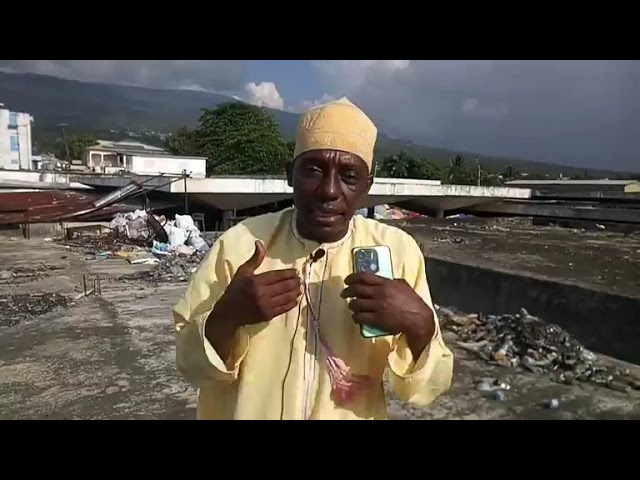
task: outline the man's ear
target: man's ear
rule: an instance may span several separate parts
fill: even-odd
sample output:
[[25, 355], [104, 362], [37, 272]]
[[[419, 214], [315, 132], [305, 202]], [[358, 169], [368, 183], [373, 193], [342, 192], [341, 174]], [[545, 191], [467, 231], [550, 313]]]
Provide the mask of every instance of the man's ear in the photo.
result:
[[368, 194], [374, 182], [377, 169], [377, 163], [375, 159], [372, 162], [371, 172], [369, 176], [368, 177], [368, 183], [366, 193]]
[[375, 180], [374, 175], [369, 175], [367, 178], [367, 186], [366, 190], [365, 195], [369, 195], [368, 194]]
[[293, 186], [293, 173], [294, 161], [292, 160], [286, 162], [285, 167], [287, 181], [287, 185], [292, 188]]

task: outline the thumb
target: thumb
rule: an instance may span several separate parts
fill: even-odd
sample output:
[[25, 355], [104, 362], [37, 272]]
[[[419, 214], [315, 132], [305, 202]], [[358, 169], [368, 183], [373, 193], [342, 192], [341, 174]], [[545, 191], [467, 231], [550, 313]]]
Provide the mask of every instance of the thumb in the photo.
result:
[[265, 248], [263, 244], [260, 240], [255, 240], [255, 249], [253, 255], [242, 265], [241, 265], [236, 273], [244, 276], [251, 275], [259, 268], [265, 258], [266, 252]]

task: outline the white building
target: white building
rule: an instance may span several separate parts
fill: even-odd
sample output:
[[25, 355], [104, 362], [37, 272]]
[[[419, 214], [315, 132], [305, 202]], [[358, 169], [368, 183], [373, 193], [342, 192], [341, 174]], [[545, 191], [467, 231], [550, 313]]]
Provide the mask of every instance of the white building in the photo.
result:
[[33, 117], [27, 113], [15, 112], [6, 109], [3, 104], [0, 104], [0, 169], [15, 170], [32, 170], [34, 167], [32, 163], [32, 128]]
[[134, 141], [124, 141], [114, 142], [101, 140], [98, 145], [92, 146], [85, 149], [82, 161], [87, 168], [98, 173], [114, 174], [121, 172], [143, 175], [181, 175], [185, 170], [192, 178], [204, 178], [206, 174], [206, 158], [202, 157], [180, 156], [172, 155], [161, 148]]

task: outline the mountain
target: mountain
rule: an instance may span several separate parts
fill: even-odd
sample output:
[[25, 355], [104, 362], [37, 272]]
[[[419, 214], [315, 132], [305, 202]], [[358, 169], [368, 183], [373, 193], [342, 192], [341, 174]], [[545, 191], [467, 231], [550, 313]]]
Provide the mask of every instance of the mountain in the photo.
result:
[[[34, 140], [36, 145], [43, 148], [51, 144], [61, 133], [59, 124], [64, 123], [69, 131], [93, 132], [100, 134], [122, 131], [147, 132], [144, 138], [168, 133], [183, 125], [194, 127], [197, 123], [201, 108], [211, 108], [234, 99], [228, 96], [199, 91], [158, 89], [119, 85], [82, 82], [35, 74], [12, 74], [0, 72], [0, 101], [10, 110], [28, 112], [34, 117]], [[445, 164], [458, 153], [473, 163], [477, 157], [483, 167], [502, 172], [508, 165], [518, 171], [556, 176], [561, 173], [565, 175], [615, 176], [620, 173], [564, 166], [526, 160], [506, 158], [418, 145], [406, 140], [389, 138], [381, 131], [378, 143], [378, 156], [382, 157], [398, 153], [403, 150], [441, 165]], [[293, 140], [298, 118], [297, 114], [267, 108], [279, 124], [283, 137]]]

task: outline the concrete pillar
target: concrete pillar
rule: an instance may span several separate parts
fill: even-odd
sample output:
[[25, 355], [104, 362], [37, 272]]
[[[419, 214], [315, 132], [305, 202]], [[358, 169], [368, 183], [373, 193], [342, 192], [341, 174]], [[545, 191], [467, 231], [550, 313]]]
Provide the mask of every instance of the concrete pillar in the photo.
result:
[[435, 218], [438, 219], [443, 219], [444, 217], [444, 211], [443, 209], [439, 209], [436, 211], [436, 215]]
[[227, 230], [230, 226], [230, 221], [234, 216], [234, 211], [232, 210], [223, 210], [221, 214], [222, 221], [221, 222], [221, 226], [220, 230]]

